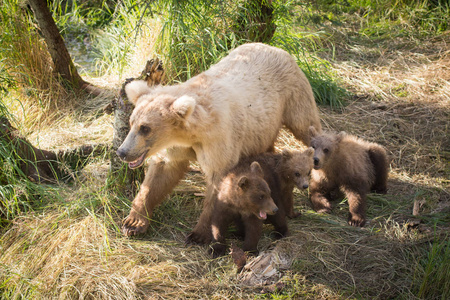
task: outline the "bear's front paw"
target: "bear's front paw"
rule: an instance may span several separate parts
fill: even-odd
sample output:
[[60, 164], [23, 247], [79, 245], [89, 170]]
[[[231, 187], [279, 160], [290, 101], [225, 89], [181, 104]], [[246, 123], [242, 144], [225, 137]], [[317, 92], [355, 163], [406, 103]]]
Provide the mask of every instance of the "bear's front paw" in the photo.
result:
[[122, 228], [122, 233], [126, 236], [133, 236], [141, 234], [144, 234], [147, 230], [149, 226], [149, 222], [148, 219], [140, 216], [135, 216], [130, 213], [130, 215], [123, 221]]
[[226, 251], [227, 248], [225, 244], [220, 243], [216, 242], [210, 247], [209, 252], [212, 256], [214, 259], [219, 257], [225, 255]]
[[349, 215], [348, 222], [349, 225], [356, 227], [362, 227], [364, 226], [366, 221], [364, 217], [353, 214], [354, 215]]

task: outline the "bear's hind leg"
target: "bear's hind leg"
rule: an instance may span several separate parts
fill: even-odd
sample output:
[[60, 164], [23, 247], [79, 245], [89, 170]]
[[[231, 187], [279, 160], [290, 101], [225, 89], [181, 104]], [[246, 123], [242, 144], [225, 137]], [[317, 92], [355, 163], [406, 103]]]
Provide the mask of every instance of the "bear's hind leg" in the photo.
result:
[[389, 165], [386, 152], [382, 147], [378, 145], [374, 145], [368, 150], [370, 160], [373, 166], [375, 175], [375, 181], [371, 189], [374, 192], [381, 194], [387, 194], [387, 182], [389, 169]]

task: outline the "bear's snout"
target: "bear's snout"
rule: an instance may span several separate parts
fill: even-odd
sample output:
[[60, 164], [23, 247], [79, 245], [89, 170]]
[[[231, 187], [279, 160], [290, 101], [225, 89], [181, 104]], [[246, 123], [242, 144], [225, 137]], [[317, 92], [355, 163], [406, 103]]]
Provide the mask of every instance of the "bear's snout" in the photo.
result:
[[314, 158], [314, 165], [317, 166], [318, 166], [320, 161], [319, 158], [315, 157]]
[[279, 210], [277, 206], [276, 205], [272, 211], [272, 214], [274, 214]]
[[116, 153], [119, 157], [120, 159], [125, 160], [125, 159], [127, 155], [126, 151], [122, 150], [124, 149], [119, 148], [116, 152]]

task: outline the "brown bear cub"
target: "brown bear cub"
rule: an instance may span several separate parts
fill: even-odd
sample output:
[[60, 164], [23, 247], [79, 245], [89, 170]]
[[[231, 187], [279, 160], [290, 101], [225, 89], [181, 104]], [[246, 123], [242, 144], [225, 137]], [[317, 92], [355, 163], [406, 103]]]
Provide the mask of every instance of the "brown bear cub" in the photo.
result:
[[367, 142], [356, 137], [342, 132], [338, 134], [324, 133], [318, 133], [314, 127], [310, 127], [311, 145], [314, 150], [314, 167], [310, 184], [310, 192], [312, 205], [315, 210], [319, 212], [331, 212], [331, 207], [330, 202], [333, 192], [343, 192], [348, 200], [349, 208], [349, 212], [348, 223], [353, 226], [364, 226], [366, 220], [365, 216], [366, 206], [366, 194], [370, 192], [387, 193], [388, 163], [388, 159], [385, 149], [379, 144]]
[[280, 178], [282, 194], [282, 200], [287, 216], [291, 218], [299, 216], [299, 213], [294, 212], [293, 203], [293, 190], [295, 186], [300, 190], [308, 188], [310, 179], [311, 172], [313, 168], [313, 161], [314, 149], [310, 147], [304, 151], [283, 150], [281, 155], [279, 154], [264, 154], [257, 157], [262, 160], [257, 160], [262, 164], [263, 160], [271, 166], [274, 171]]
[[212, 217], [212, 231], [213, 241], [212, 252], [214, 257], [222, 256], [226, 252], [225, 234], [229, 224], [234, 221], [244, 236], [243, 250], [257, 252], [257, 245], [262, 233], [262, 227], [264, 220], [273, 224], [279, 237], [287, 236], [288, 231], [286, 216], [295, 216], [293, 209], [293, 189], [296, 185], [300, 190], [308, 187], [310, 173], [313, 166], [313, 148], [303, 151], [292, 151], [284, 150], [282, 154], [268, 153], [242, 159], [221, 181], [218, 188], [218, 195], [214, 205]]

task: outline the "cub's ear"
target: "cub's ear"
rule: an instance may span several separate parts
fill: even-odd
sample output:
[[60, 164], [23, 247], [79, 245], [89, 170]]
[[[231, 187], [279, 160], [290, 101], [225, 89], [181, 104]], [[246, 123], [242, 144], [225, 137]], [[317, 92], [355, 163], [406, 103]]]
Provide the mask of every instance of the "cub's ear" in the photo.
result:
[[342, 131], [338, 133], [336, 137], [336, 140], [338, 143], [341, 142], [342, 139], [347, 135], [346, 132]]
[[250, 166], [251, 172], [260, 176], [263, 177], [264, 174], [262, 169], [260, 165], [257, 161], [253, 161], [255, 162], [252, 162]]
[[309, 156], [309, 157], [313, 157], [314, 155], [314, 149], [311, 147], [310, 147], [305, 150], [305, 154]]
[[138, 100], [141, 96], [150, 92], [151, 90], [149, 86], [148, 88], [147, 82], [142, 80], [135, 80], [125, 85], [125, 92], [129, 101], [135, 105], [138, 101]]
[[292, 157], [292, 153], [288, 150], [287, 149], [283, 149], [282, 154], [283, 159], [286, 160], [290, 159]]
[[192, 97], [185, 95], [184, 95], [175, 100], [172, 105], [172, 110], [177, 114], [185, 119], [189, 117], [193, 112], [196, 106], [196, 100]]
[[314, 137], [318, 135], [318, 133], [315, 127], [314, 126], [310, 126], [309, 129], [309, 131], [310, 137]]
[[246, 190], [248, 188], [249, 184], [249, 180], [246, 176], [242, 176], [238, 181], [238, 185], [242, 190]]

